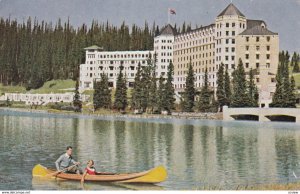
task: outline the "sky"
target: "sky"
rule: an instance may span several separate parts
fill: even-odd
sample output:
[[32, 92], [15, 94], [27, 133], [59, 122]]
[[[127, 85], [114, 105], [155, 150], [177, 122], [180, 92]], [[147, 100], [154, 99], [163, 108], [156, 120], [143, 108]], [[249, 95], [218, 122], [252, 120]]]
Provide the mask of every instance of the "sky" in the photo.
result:
[[[127, 25], [136, 24], [142, 27], [146, 21], [151, 25], [155, 22], [161, 27], [167, 23], [168, 19], [167, 14], [168, 8], [172, 8], [176, 10], [176, 15], [172, 15], [171, 19], [171, 23], [176, 23], [181, 26], [184, 21], [192, 24], [192, 29], [196, 26], [207, 25], [213, 23], [216, 17], [231, 1], [231, 0], [0, 0], [0, 16], [5, 18], [9, 17], [21, 21], [30, 17], [35, 17], [39, 20], [43, 20], [55, 22], [60, 18], [64, 21], [69, 17], [71, 23], [75, 26], [79, 26], [84, 23], [90, 25], [93, 19], [103, 22], [109, 21], [111, 24], [120, 25], [124, 20]], [[247, 18], [252, 19], [260, 19], [266, 21], [269, 29], [274, 32], [278, 32], [280, 37], [280, 49], [292, 52], [296, 51], [300, 53], [300, 0], [232, 0], [232, 1]]]

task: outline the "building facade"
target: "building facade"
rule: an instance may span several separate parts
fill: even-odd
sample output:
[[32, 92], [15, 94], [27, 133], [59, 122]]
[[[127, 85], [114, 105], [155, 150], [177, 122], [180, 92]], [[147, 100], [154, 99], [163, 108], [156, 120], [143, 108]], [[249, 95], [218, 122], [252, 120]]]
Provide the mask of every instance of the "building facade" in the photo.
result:
[[92, 47], [85, 48], [86, 52], [86, 59], [85, 64], [80, 64], [80, 89], [83, 90], [89, 89], [93, 89], [94, 81], [100, 80], [102, 72], [108, 76], [109, 82], [110, 87], [116, 87], [116, 83], [118, 75], [120, 71], [120, 66], [123, 65], [123, 72], [127, 79], [127, 84], [131, 87], [134, 81], [135, 76], [139, 62], [144, 67], [147, 63], [147, 59], [154, 57], [154, 51], [103, 51], [102, 47], [94, 46], [90, 46]]
[[231, 75], [238, 63], [240, 58], [244, 65], [247, 74], [251, 69], [254, 71], [256, 83], [259, 89], [260, 97], [259, 102], [262, 107], [268, 106], [272, 99], [272, 96], [275, 90], [275, 76], [278, 66], [279, 44], [279, 35], [267, 29], [267, 24], [261, 20], [257, 20], [247, 19], [245, 15], [236, 7], [231, 3], [217, 16], [215, 22], [207, 26], [201, 27], [175, 36], [174, 47], [174, 85], [177, 91], [183, 91], [185, 87], [185, 78], [187, 74], [188, 65], [191, 63], [194, 69], [196, 81], [195, 85], [198, 89], [204, 85], [204, 77], [205, 67], [208, 71], [208, 84], [212, 89], [216, 89], [217, 85], [217, 71], [222, 63]]

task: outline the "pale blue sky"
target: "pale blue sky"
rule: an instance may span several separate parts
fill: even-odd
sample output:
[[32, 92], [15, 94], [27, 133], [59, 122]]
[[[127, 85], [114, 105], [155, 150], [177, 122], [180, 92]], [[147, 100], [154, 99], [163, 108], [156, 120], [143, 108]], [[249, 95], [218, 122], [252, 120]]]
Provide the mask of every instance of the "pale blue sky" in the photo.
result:
[[[185, 21], [194, 25], [207, 25], [214, 22], [215, 17], [230, 3], [230, 0], [0, 0], [0, 16], [15, 18], [21, 20], [30, 16], [36, 17], [40, 20], [44, 19], [48, 21], [56, 21], [59, 17], [64, 20], [69, 17], [72, 24], [77, 26], [83, 23], [90, 24], [93, 19], [104, 22], [108, 20], [112, 23], [117, 25], [124, 21], [128, 24], [136, 23], [141, 26], [147, 20], [151, 26], [154, 21], [161, 26], [167, 22], [167, 11], [168, 7], [176, 9], [177, 13], [176, 16], [172, 16], [172, 21], [180, 25]], [[233, 3], [245, 14], [247, 18], [256, 19], [261, 19], [266, 21], [270, 30], [279, 33], [280, 37], [280, 48], [286, 50], [300, 52], [300, 0], [233, 0]]]

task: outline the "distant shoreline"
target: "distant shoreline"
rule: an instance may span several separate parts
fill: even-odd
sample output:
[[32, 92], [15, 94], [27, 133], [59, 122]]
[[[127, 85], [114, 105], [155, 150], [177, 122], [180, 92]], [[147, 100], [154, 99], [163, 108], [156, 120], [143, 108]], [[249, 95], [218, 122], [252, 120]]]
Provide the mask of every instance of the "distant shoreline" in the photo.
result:
[[59, 115], [76, 116], [84, 116], [105, 117], [126, 118], [132, 118], [139, 119], [137, 118], [148, 119], [146, 118], [153, 119], [190, 119], [211, 120], [222, 120], [222, 113], [179, 113], [175, 112], [171, 115], [151, 114], [134, 114], [130, 113], [126, 114], [116, 113], [100, 113], [102, 114], [96, 113], [79, 113], [68, 111], [63, 111], [51, 109], [47, 109], [43, 110], [39, 109], [19, 108], [0, 107], [0, 110], [4, 110], [16, 112], [27, 113], [34, 113], [55, 114]]

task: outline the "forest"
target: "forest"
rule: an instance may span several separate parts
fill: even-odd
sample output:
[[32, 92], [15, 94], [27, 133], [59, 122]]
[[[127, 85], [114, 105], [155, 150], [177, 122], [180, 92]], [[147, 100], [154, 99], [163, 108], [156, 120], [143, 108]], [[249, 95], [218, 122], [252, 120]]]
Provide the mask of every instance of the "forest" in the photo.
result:
[[77, 79], [79, 65], [85, 62], [85, 55], [84, 48], [94, 44], [103, 47], [106, 51], [119, 50], [146, 50], [153, 49], [153, 40], [155, 33], [159, 33], [159, 28], [154, 23], [150, 28], [146, 21], [144, 27], [139, 27], [134, 24], [130, 27], [123, 22], [119, 27], [113, 25], [108, 22], [104, 23], [100, 23], [97, 21], [93, 21], [91, 27], [84, 24], [79, 27], [73, 27], [69, 21], [63, 22], [59, 19], [55, 24], [30, 18], [20, 24], [17, 20], [6, 19], [0, 18], [0, 82], [4, 85], [18, 85], [26, 87], [27, 90], [39, 88], [47, 81], [55, 79]]

